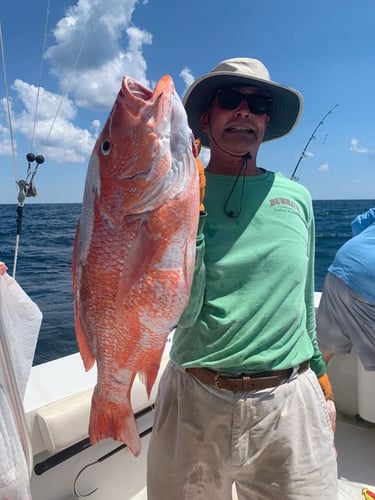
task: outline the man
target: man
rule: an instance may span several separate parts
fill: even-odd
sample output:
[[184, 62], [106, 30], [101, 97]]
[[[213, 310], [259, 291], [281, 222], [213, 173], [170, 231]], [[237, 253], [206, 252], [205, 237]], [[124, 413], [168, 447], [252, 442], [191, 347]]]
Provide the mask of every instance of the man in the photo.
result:
[[[258, 166], [257, 156], [260, 143], [286, 135], [294, 127], [301, 113], [302, 99], [297, 91], [271, 81], [268, 71], [260, 61], [247, 58], [226, 60], [193, 83], [184, 99], [190, 125], [196, 138], [212, 151], [206, 171], [206, 191], [197, 239], [196, 269], [190, 301], [175, 332], [169, 362], [160, 383], [148, 459], [148, 500], [190, 499], [230, 499], [234, 482], [239, 500], [322, 498], [337, 499], [336, 462], [326, 403], [317, 376], [327, 396], [332, 396], [325, 366], [316, 341], [314, 305], [314, 221], [310, 195], [303, 186]], [[316, 375], [309, 367], [309, 359]]]
[[318, 341], [323, 354], [323, 358], [327, 364], [335, 353], [345, 354], [350, 352], [353, 346], [366, 371], [375, 370], [375, 207], [356, 217], [352, 223], [353, 238], [349, 240], [338, 250], [325, 278], [322, 296], [317, 314], [317, 329]]

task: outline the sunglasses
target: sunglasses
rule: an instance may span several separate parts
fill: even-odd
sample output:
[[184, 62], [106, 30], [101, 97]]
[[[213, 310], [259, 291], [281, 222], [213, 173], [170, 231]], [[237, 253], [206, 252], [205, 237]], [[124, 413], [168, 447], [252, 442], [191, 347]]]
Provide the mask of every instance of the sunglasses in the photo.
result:
[[227, 88], [217, 89], [218, 105], [223, 109], [229, 110], [233, 110], [237, 108], [244, 99], [247, 103], [247, 105], [250, 112], [256, 115], [269, 114], [271, 110], [272, 104], [272, 98], [265, 95], [256, 93], [252, 94], [246, 94]]

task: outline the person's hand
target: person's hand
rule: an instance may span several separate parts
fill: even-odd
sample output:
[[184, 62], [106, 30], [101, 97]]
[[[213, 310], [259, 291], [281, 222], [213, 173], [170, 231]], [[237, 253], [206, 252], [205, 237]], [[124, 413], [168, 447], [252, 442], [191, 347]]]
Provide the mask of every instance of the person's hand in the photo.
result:
[[325, 374], [317, 378], [324, 394], [327, 404], [328, 414], [332, 429], [333, 433], [335, 432], [336, 428], [336, 409], [335, 407], [333, 393], [331, 384], [327, 372]]
[[2, 275], [6, 273], [8, 269], [8, 268], [4, 262], [0, 262], [0, 275]]
[[331, 426], [333, 433], [335, 433], [336, 427], [336, 409], [335, 404], [333, 400], [327, 400], [326, 402], [327, 406], [328, 414], [331, 425]]
[[200, 159], [198, 157], [199, 154], [201, 149], [201, 143], [200, 139], [196, 139], [195, 141], [195, 145], [197, 150], [197, 153], [195, 159], [198, 168], [199, 176], [200, 199], [200, 212], [205, 212], [205, 208], [204, 203], [203, 204], [205, 194], [206, 180], [204, 166]]

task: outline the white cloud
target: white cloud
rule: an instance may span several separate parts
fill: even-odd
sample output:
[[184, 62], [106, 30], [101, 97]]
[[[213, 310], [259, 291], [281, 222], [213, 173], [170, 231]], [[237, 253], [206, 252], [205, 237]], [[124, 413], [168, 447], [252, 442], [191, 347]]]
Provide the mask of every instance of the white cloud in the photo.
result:
[[310, 158], [314, 157], [314, 153], [306, 151], [303, 154], [303, 158]]
[[16, 93], [16, 98], [21, 104], [21, 112], [12, 111], [12, 126], [14, 132], [23, 134], [29, 141], [34, 140], [42, 149], [42, 154], [48, 154], [48, 158], [60, 162], [82, 162], [91, 151], [94, 145], [97, 129], [92, 133], [85, 129], [81, 129], [73, 124], [77, 111], [76, 107], [70, 99], [60, 97], [40, 87], [39, 91], [37, 117], [34, 129], [34, 120], [35, 106], [38, 94], [38, 89], [34, 86], [20, 80], [16, 80], [12, 88]]
[[38, 88], [21, 80], [17, 79], [14, 83], [12, 87], [16, 92], [18, 98], [22, 101], [24, 108], [24, 112], [30, 115], [34, 115], [37, 99], [38, 99], [37, 119], [40, 120], [50, 119], [58, 113], [60, 117], [69, 120], [73, 120], [76, 116], [76, 108], [73, 102], [69, 99], [63, 96], [57, 95], [42, 88]]
[[324, 172], [322, 173], [328, 172], [329, 168], [328, 164], [326, 163], [324, 164], [322, 164], [318, 169], [319, 172]]
[[11, 155], [12, 151], [11, 145], [11, 141], [9, 129], [5, 127], [0, 124], [0, 155]]
[[375, 151], [370, 149], [366, 147], [360, 146], [359, 143], [358, 139], [354, 138], [352, 138], [350, 142], [350, 151], [355, 152], [353, 153], [363, 154], [367, 156], [371, 161], [375, 160]]
[[[143, 44], [152, 44], [152, 35], [130, 24], [131, 19], [137, 0], [109, 0], [102, 2], [95, 0], [79, 0], [77, 4], [67, 10], [65, 17], [58, 22], [54, 31], [56, 44], [48, 48], [45, 55], [51, 65], [53, 73], [59, 78], [62, 91], [74, 97], [77, 105], [93, 109], [108, 109], [113, 102], [120, 88], [123, 75], [131, 76], [147, 86], [149, 83], [146, 77], [147, 65], [142, 53]], [[125, 34], [127, 39], [127, 48], [123, 48]]]
[[93, 130], [94, 135], [97, 136], [100, 130], [101, 126], [101, 124], [99, 120], [93, 120], [91, 124], [91, 127]]
[[361, 154], [366, 154], [369, 152], [368, 148], [367, 148], [360, 146], [359, 147], [359, 143], [358, 139], [354, 138], [352, 138], [350, 142], [350, 151]]
[[195, 79], [190, 69], [186, 67], [184, 68], [183, 68], [179, 75], [181, 77], [185, 84], [185, 92], [189, 86], [193, 83]]
[[[50, 92], [43, 88], [38, 88], [19, 79], [14, 82], [10, 104], [13, 104], [12, 125], [15, 133], [22, 134], [29, 142], [34, 134], [34, 140], [39, 143], [49, 159], [61, 162], [84, 162], [91, 151], [100, 128], [100, 120], [92, 120], [90, 130], [76, 126], [79, 108], [109, 111], [121, 86], [122, 77], [127, 74], [149, 87], [146, 75], [147, 65], [142, 52], [144, 45], [153, 43], [151, 34], [135, 26], [130, 22], [138, 0], [78, 0], [75, 5], [68, 8], [64, 16], [56, 25], [53, 32], [56, 42], [45, 51], [45, 58], [49, 64], [52, 75], [57, 78], [61, 94]], [[11, 151], [8, 126], [3, 102], [0, 111], [0, 155], [9, 155]], [[38, 110], [35, 118], [35, 108], [38, 93]]]

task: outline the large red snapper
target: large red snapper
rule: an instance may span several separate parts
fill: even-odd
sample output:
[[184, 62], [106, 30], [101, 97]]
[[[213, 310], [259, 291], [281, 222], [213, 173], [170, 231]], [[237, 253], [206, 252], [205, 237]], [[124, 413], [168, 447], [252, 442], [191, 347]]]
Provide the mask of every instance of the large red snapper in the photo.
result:
[[135, 376], [139, 371], [149, 395], [157, 375], [167, 336], [177, 323], [188, 301], [191, 288], [195, 258], [195, 241], [199, 216], [199, 185], [197, 168], [192, 151], [194, 147], [192, 134], [187, 122], [186, 114], [170, 76], [166, 75], [157, 83], [153, 93], [131, 78], [125, 77], [111, 112], [93, 150], [88, 168], [82, 210], [77, 226], [72, 267], [75, 310], [75, 327], [78, 344], [85, 368], [89, 370], [96, 360], [98, 372], [97, 384], [92, 397], [89, 432], [92, 444], [108, 436], [125, 443], [136, 456], [141, 448], [138, 430], [130, 403], [130, 393]]

